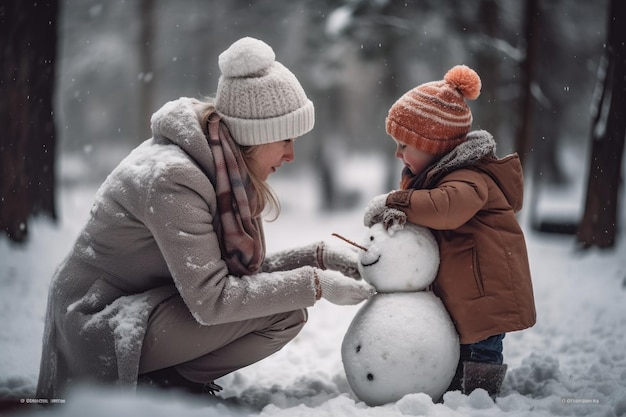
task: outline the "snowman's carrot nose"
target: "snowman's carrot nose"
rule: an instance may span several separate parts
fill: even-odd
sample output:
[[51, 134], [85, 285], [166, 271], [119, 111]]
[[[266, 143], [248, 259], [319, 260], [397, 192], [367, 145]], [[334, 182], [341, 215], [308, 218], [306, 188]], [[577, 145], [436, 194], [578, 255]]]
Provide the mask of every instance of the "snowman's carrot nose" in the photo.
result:
[[336, 237], [358, 248], [364, 251], [368, 251], [368, 248], [365, 247], [358, 244], [353, 241], [346, 238], [336, 233], [332, 233], [332, 236]]

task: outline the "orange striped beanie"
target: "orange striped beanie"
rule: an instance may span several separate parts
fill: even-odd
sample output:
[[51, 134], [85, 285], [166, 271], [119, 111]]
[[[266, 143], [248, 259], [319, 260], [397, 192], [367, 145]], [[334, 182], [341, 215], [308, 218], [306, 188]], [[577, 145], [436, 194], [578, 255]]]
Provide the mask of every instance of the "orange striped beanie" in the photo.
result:
[[443, 80], [426, 83], [418, 86], [407, 92], [396, 101], [391, 108], [386, 119], [386, 132], [399, 142], [415, 147], [424, 152], [434, 155], [441, 155], [447, 153], [458, 145], [466, 140], [466, 135], [470, 131], [472, 122], [472, 114], [464, 99], [474, 100], [480, 95], [481, 81], [477, 73], [469, 67], [462, 65], [457, 65], [447, 72]]

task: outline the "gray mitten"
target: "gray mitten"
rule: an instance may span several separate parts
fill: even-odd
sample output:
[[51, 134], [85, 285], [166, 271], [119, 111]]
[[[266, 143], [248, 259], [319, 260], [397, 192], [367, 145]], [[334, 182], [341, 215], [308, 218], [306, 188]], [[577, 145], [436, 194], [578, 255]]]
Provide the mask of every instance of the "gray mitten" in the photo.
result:
[[311, 266], [323, 269], [330, 269], [342, 272], [345, 275], [359, 280], [360, 276], [358, 269], [358, 254], [350, 248], [345, 248], [345, 250], [336, 249], [322, 242], [318, 242], [306, 246], [282, 251], [266, 257], [262, 269], [263, 272], [269, 272], [289, 270], [305, 266]]
[[406, 213], [398, 209], [392, 208], [387, 208], [383, 213], [382, 218], [382, 222], [386, 230], [392, 235], [397, 231], [403, 229], [406, 222]]
[[358, 253], [356, 249], [351, 246], [333, 247], [321, 241], [318, 245], [318, 253], [321, 253], [321, 257], [322, 265], [319, 265], [320, 268], [333, 270], [341, 272], [344, 275], [356, 279], [361, 279], [358, 267]]
[[375, 294], [375, 288], [366, 282], [361, 280], [356, 280], [345, 277], [340, 272], [325, 270], [316, 270], [316, 274], [319, 282], [321, 293], [321, 297], [336, 305], [355, 305], [369, 298]]
[[376, 223], [382, 222], [385, 228], [392, 233], [403, 228], [406, 221], [406, 214], [399, 208], [405, 208], [410, 206], [410, 199], [411, 195], [414, 190], [408, 190], [393, 191], [375, 197], [367, 204], [364, 216], [364, 226], [369, 227]]
[[262, 272], [268, 272], [283, 271], [290, 270], [305, 266], [319, 267], [318, 262], [317, 249], [318, 243], [305, 246], [285, 250], [266, 256], [262, 266]]
[[376, 223], [380, 222], [382, 219], [382, 215], [386, 208], [386, 203], [389, 193], [379, 195], [370, 200], [366, 207], [363, 220], [364, 226], [369, 227]]

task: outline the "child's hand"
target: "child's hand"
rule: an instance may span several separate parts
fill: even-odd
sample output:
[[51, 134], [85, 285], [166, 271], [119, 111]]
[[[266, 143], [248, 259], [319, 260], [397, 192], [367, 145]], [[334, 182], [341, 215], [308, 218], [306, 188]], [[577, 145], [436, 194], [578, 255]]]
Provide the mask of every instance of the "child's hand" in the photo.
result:
[[374, 224], [379, 222], [383, 220], [382, 215], [386, 208], [386, 201], [388, 196], [388, 192], [387, 194], [382, 194], [375, 197], [368, 203], [365, 210], [363, 222], [366, 227], [370, 227]]
[[392, 235], [397, 231], [403, 229], [407, 219], [406, 214], [402, 211], [398, 209], [392, 208], [388, 208], [384, 210], [382, 217], [383, 226], [388, 230], [390, 235]]
[[394, 232], [403, 228], [406, 221], [406, 214], [401, 210], [387, 206], [387, 201], [390, 195], [394, 193], [394, 191], [374, 197], [368, 204], [365, 211], [363, 223], [366, 227], [370, 227], [376, 223], [382, 222], [386, 230], [393, 234]]

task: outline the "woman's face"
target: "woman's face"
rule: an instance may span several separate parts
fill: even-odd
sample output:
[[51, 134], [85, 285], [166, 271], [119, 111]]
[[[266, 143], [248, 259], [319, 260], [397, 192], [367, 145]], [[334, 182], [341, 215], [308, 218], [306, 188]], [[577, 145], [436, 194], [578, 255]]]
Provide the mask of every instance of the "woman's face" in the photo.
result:
[[257, 146], [251, 158], [254, 164], [253, 168], [260, 180], [264, 181], [281, 166], [283, 162], [289, 162], [293, 161], [295, 157], [294, 152], [294, 139], [288, 139], [281, 141], [268, 143]]
[[397, 146], [395, 154], [395, 157], [402, 160], [406, 167], [410, 170], [413, 175], [417, 175], [423, 171], [435, 159], [435, 155], [432, 155], [419, 150], [413, 146], [409, 146], [401, 142], [395, 141]]

